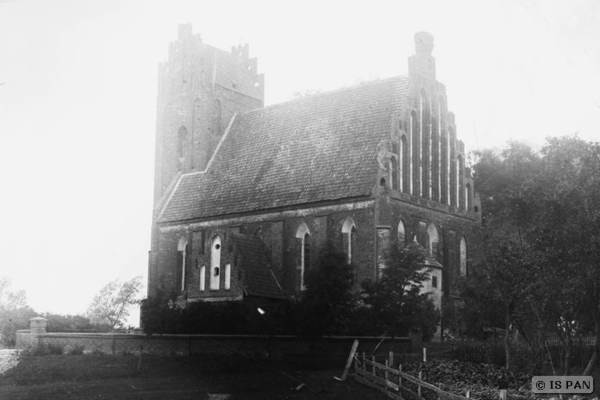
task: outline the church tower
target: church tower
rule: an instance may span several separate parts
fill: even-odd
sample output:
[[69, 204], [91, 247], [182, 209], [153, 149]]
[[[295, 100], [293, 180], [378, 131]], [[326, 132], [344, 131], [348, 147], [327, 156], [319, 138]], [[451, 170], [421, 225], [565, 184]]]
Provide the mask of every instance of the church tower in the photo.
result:
[[257, 60], [249, 57], [249, 49], [248, 44], [234, 47], [228, 52], [203, 43], [199, 34], [192, 34], [192, 24], [179, 25], [178, 40], [170, 44], [168, 61], [160, 64], [158, 74], [154, 203], [155, 209], [161, 205], [163, 199], [181, 174], [200, 171], [205, 169], [232, 117], [237, 113], [263, 107], [264, 101], [264, 76], [257, 73]]

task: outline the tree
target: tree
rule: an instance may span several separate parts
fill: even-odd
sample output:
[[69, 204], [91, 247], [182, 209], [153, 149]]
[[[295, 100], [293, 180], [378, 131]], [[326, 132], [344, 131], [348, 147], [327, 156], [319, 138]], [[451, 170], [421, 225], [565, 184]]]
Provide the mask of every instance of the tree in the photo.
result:
[[[594, 320], [596, 335], [600, 340], [600, 272], [596, 266], [600, 261], [600, 242], [596, 233], [600, 231], [600, 145], [583, 141], [575, 136], [558, 138], [549, 138], [547, 144], [538, 155], [525, 145], [513, 143], [500, 156], [488, 151], [479, 153], [479, 160], [475, 167], [476, 184], [481, 193], [484, 216], [484, 236], [485, 262], [482, 266], [488, 285], [483, 284], [480, 292], [484, 303], [495, 304], [496, 309], [504, 310], [507, 326], [515, 324], [531, 345], [548, 349], [545, 338], [548, 331], [558, 336], [562, 346], [562, 373], [569, 373], [571, 348], [574, 336], [582, 333], [589, 320]], [[461, 311], [465, 314], [475, 309], [472, 301]], [[508, 334], [505, 339], [507, 347], [507, 363], [510, 356], [508, 349], [509, 339]], [[589, 364], [590, 369], [597, 360], [593, 357]], [[527, 327], [526, 320], [535, 321]], [[473, 284], [464, 286], [473, 289]], [[469, 295], [469, 289], [462, 294]], [[598, 355], [600, 346], [594, 354]]]
[[122, 329], [126, 319], [129, 315], [130, 308], [135, 304], [139, 304], [138, 295], [142, 287], [142, 277], [138, 276], [126, 282], [122, 282], [118, 279], [110, 282], [102, 288], [94, 298], [88, 309], [87, 314], [93, 324], [106, 324], [113, 330]]
[[25, 291], [14, 291], [10, 289], [11, 283], [8, 278], [0, 278], [0, 340], [4, 345], [13, 346], [16, 340], [16, 331], [19, 329], [29, 329], [29, 319], [37, 315], [27, 304]]
[[364, 306], [370, 310], [375, 332], [396, 336], [406, 335], [419, 330], [425, 339], [430, 338], [436, 330], [439, 317], [427, 293], [422, 293], [423, 282], [429, 279], [429, 274], [425, 267], [424, 257], [418, 244], [412, 244], [402, 249], [393, 241], [384, 258], [385, 267], [379, 280], [375, 282], [371, 281], [364, 281], [361, 295]]
[[354, 307], [355, 302], [352, 293], [353, 278], [352, 273], [352, 267], [347, 261], [347, 255], [329, 244], [319, 255], [316, 269], [311, 269], [306, 275], [306, 290], [303, 294], [297, 308], [297, 324], [301, 336], [313, 338], [328, 334], [344, 333], [349, 323]]

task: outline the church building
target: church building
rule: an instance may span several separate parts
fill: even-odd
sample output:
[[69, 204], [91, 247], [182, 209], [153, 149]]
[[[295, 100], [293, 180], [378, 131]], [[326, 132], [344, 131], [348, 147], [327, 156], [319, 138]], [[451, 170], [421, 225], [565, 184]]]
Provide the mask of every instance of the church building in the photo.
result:
[[246, 44], [225, 51], [204, 43], [189, 24], [179, 26], [179, 38], [170, 45], [168, 60], [159, 66], [156, 135], [154, 209], [148, 279], [148, 296], [160, 292], [184, 302], [207, 301], [239, 301], [245, 298], [296, 299], [305, 289], [305, 273], [315, 267], [319, 252], [329, 241], [344, 251], [353, 270], [356, 291], [364, 279], [378, 280], [384, 252], [391, 241], [420, 247], [432, 272], [424, 290], [431, 292], [437, 306], [456, 295], [456, 278], [469, 273], [469, 254], [476, 246], [481, 218], [480, 204], [469, 169], [465, 167], [465, 145], [457, 138], [454, 114], [448, 110], [445, 85], [437, 81], [432, 36], [424, 31], [415, 35], [416, 53], [408, 58], [408, 75], [377, 80], [314, 95], [304, 96], [279, 104], [264, 107], [265, 80]]

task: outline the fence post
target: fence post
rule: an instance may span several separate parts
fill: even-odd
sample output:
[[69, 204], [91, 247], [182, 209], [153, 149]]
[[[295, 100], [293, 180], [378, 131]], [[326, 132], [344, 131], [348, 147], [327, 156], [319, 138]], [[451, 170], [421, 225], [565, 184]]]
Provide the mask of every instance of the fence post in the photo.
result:
[[442, 400], [442, 393], [444, 390], [444, 385], [441, 383], [439, 383], [438, 386], [440, 390], [440, 392], [438, 392], [438, 399]]
[[[387, 393], [387, 391], [389, 386], [388, 384], [389, 380], [388, 378], [389, 376], [388, 373], [388, 369], [384, 370], [385, 385], [385, 389]], [[389, 360], [386, 359], [385, 362], [385, 366], [388, 367], [389, 367]]]
[[395, 352], [391, 351], [389, 353], [389, 365], [392, 369], [393, 368], [394, 362], [394, 353]]
[[420, 382], [422, 379], [422, 372], [420, 371], [418, 375], [419, 382], [418, 387], [418, 391], [417, 393], [419, 397], [422, 397], [422, 389], [420, 383]]
[[399, 367], [398, 372], [399, 370], [399, 387], [403, 386], [402, 385], [402, 374], [401, 376], [402, 370], [402, 364], [400, 364]]
[[376, 375], [376, 365], [375, 356], [372, 356], [371, 358], [372, 364], [373, 362], [372, 367], [372, 372], [375, 377]]
[[507, 396], [507, 390], [505, 389], [501, 389], [499, 393], [499, 396], [501, 400], [506, 400]]
[[427, 362], [427, 348], [425, 347], [423, 347], [423, 363]]
[[470, 398], [470, 391], [469, 389], [466, 393], [465, 397], [468, 398]]

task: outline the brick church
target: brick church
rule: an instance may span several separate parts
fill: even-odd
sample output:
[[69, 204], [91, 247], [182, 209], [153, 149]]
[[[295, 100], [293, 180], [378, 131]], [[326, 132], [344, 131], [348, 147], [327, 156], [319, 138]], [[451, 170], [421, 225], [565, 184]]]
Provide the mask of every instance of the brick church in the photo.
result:
[[160, 291], [182, 301], [237, 301], [249, 297], [288, 299], [297, 297], [305, 288], [304, 275], [315, 266], [319, 252], [329, 240], [344, 250], [353, 269], [357, 291], [362, 280], [378, 278], [384, 249], [392, 241], [420, 247], [432, 272], [424, 290], [431, 292], [437, 305], [455, 295], [456, 278], [469, 272], [469, 254], [476, 246], [481, 216], [480, 203], [469, 171], [465, 166], [464, 144], [457, 139], [454, 114], [448, 110], [445, 86], [437, 81], [432, 36], [423, 32], [415, 34], [416, 53], [408, 58], [408, 75], [378, 80], [264, 107], [265, 76], [258, 73], [256, 58], [250, 58], [247, 44], [225, 51], [204, 43], [189, 24], [180, 26], [178, 40], [170, 44], [168, 61], [159, 66], [156, 136], [154, 208], [148, 280], [149, 297]]

